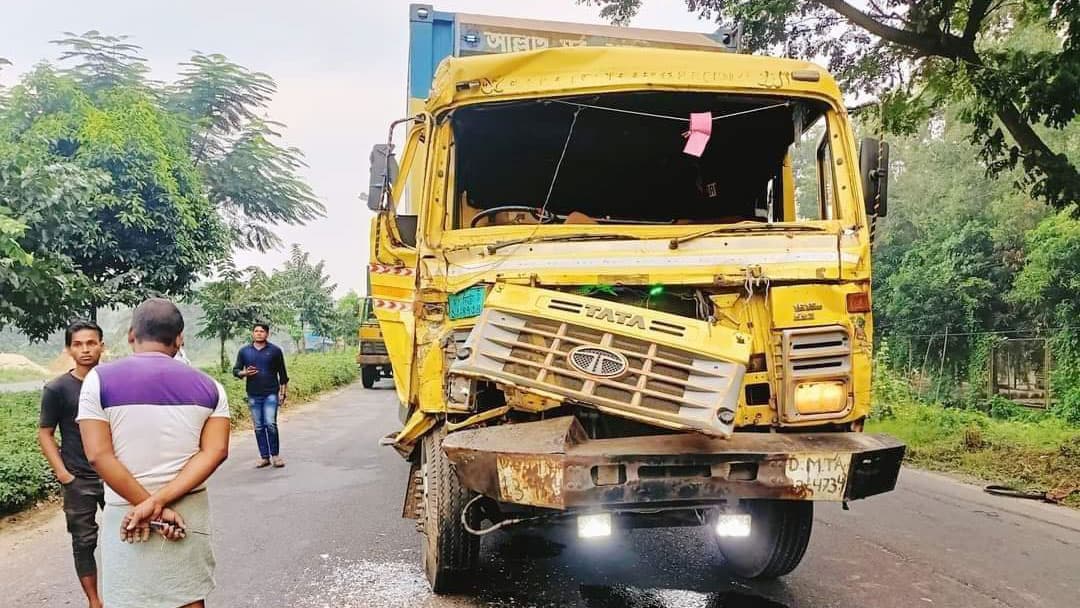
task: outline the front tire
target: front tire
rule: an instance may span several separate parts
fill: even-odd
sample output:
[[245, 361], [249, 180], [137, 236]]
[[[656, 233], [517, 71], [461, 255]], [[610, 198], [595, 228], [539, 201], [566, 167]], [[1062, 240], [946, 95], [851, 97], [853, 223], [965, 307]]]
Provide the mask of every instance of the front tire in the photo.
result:
[[803, 558], [811, 536], [813, 519], [813, 503], [809, 501], [751, 500], [743, 503], [751, 515], [751, 536], [744, 538], [730, 538], [717, 537], [719, 548], [725, 560], [725, 565], [741, 578], [771, 579], [786, 575], [795, 569]]
[[[442, 440], [447, 435], [444, 425], [426, 435], [422, 440], [421, 467], [423, 482], [423, 508], [422, 521], [424, 537], [422, 541], [423, 567], [432, 590], [438, 594], [462, 590], [470, 585], [479, 563], [480, 538], [467, 532], [461, 520], [461, 512], [475, 494], [463, 486], [441, 446]], [[474, 528], [480, 523], [472, 522]]]
[[380, 375], [378, 367], [371, 365], [365, 365], [361, 367], [361, 378], [363, 387], [367, 389], [372, 388], [374, 384], [378, 379]]

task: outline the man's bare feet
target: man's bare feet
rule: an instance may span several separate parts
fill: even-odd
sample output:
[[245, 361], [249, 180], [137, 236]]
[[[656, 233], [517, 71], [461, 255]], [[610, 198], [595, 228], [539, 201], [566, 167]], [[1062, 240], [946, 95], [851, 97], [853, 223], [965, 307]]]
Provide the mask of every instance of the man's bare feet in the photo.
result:
[[255, 464], [255, 468], [264, 468], [270, 465], [271, 461], [265, 458], [257, 460]]
[[279, 456], [272, 456], [272, 463], [275, 468], [281, 468], [285, 466], [285, 461]]

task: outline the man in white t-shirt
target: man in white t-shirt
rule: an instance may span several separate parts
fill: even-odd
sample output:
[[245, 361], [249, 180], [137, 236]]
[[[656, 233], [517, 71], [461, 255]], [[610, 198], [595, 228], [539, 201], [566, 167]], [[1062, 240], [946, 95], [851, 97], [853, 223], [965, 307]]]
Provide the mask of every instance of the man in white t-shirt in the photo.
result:
[[[202, 372], [173, 358], [182, 343], [183, 318], [174, 303], [156, 297], [142, 303], [134, 310], [129, 338], [134, 355], [97, 367], [85, 377], [80, 396], [78, 420], [87, 456], [106, 485], [102, 530], [102, 598], [108, 608], [203, 608], [205, 599], [214, 586], [214, 557], [211, 544], [212, 525], [205, 481], [227, 457], [229, 434], [229, 410], [223, 386]], [[156, 533], [150, 542], [152, 525]]]

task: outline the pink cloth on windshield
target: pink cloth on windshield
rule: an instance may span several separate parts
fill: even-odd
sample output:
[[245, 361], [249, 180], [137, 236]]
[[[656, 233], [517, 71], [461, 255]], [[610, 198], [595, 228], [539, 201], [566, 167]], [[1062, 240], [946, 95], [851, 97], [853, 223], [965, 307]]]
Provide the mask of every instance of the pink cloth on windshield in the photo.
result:
[[690, 130], [683, 135], [688, 138], [684, 149], [684, 153], [697, 157], [701, 157], [710, 138], [712, 126], [712, 117], [711, 112], [705, 112], [701, 113], [691, 113], [690, 118]]

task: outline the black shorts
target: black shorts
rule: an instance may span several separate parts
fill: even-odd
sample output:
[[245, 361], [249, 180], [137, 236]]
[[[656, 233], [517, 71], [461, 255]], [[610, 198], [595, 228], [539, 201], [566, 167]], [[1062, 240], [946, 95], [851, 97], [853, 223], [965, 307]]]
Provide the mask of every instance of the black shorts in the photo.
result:
[[79, 577], [96, 574], [96, 563], [94, 555], [98, 539], [98, 527], [96, 516], [98, 509], [104, 507], [104, 487], [101, 480], [77, 477], [71, 482], [62, 486], [64, 506], [68, 532], [72, 535], [72, 547], [76, 571]]

